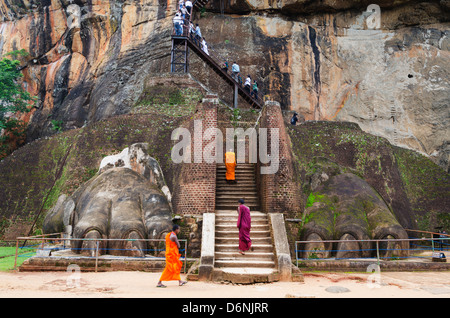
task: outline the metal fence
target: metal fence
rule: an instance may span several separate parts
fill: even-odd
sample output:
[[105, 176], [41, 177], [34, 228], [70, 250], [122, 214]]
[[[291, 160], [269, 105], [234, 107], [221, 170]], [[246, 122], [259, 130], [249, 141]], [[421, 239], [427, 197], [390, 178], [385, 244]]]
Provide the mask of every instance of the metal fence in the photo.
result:
[[[421, 238], [399, 239], [356, 240], [339, 240], [295, 241], [295, 249], [296, 265], [299, 266], [299, 261], [312, 260], [337, 260], [376, 259], [378, 263], [382, 260], [391, 260], [414, 259], [420, 260], [431, 259], [436, 256], [436, 252], [450, 251], [450, 237], [441, 237], [439, 238]], [[365, 248], [349, 249], [337, 248], [344, 246], [356, 246], [365, 246]]]
[[[161, 256], [165, 250], [165, 239], [112, 239], [90, 238], [67, 238], [61, 233], [55, 233], [51, 234], [26, 237], [18, 237], [16, 240], [16, 246], [14, 268], [17, 269], [17, 261], [19, 257], [30, 257], [34, 256], [57, 257], [62, 255], [66, 258], [70, 258], [77, 259], [81, 257], [85, 259], [95, 259], [95, 271], [97, 272], [99, 257], [103, 260], [110, 260], [115, 259], [119, 256], [126, 259], [137, 259], [148, 261], [160, 261], [165, 260], [165, 256]], [[140, 250], [144, 252], [144, 256], [129, 256], [125, 255], [135, 252], [136, 248], [110, 248], [109, 245], [117, 245], [117, 243], [133, 243], [136, 242], [142, 242], [146, 246]], [[184, 261], [184, 271], [186, 271], [186, 266], [188, 242], [186, 239], [179, 239], [181, 247], [179, 251], [182, 255], [181, 260]], [[85, 246], [79, 242], [86, 242], [88, 246]]]

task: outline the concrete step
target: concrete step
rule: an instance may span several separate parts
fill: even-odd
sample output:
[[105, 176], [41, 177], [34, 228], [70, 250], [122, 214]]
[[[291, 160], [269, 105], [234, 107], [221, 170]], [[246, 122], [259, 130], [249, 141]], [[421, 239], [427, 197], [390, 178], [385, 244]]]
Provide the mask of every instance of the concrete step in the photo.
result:
[[[248, 170], [235, 170], [235, 175], [246, 176], [250, 176], [254, 177], [255, 175], [254, 171]], [[226, 170], [216, 170], [216, 176], [225, 176], [226, 174]]]
[[[245, 205], [250, 204], [255, 205], [255, 203], [259, 203], [259, 197], [247, 196], [238, 197], [240, 196], [223, 195], [220, 195], [216, 196], [216, 205], [217, 203], [217, 202], [226, 203], [231, 203], [235, 204], [239, 202], [237, 201], [241, 198], [245, 200]], [[237, 209], [237, 205], [236, 204], [236, 209]]]
[[[223, 209], [228, 208], [232, 209], [233, 208], [237, 208], [237, 206], [235, 202], [226, 201], [220, 200], [216, 200], [216, 209]], [[259, 207], [259, 206], [258, 202], [246, 202], [246, 204], [251, 210], [254, 209], [258, 209]]]
[[[256, 179], [254, 175], [236, 175], [235, 173], [235, 179], [239, 184], [239, 181], [250, 181], [255, 182]], [[217, 181], [225, 181], [226, 183], [226, 176], [224, 175], [217, 175], [216, 178]]]
[[[238, 217], [232, 218], [234, 217], [227, 217], [225, 218], [216, 218], [216, 226], [232, 226], [236, 227]], [[260, 218], [255, 218], [251, 220], [251, 223], [252, 229], [256, 229], [256, 226], [269, 226], [269, 225], [266, 219]]]
[[[238, 201], [239, 197], [233, 197], [227, 196], [229, 197], [216, 197], [216, 205], [223, 205], [223, 204], [235, 206], [236, 206], [236, 209], [238, 205]], [[259, 199], [254, 197], [243, 197], [247, 206], [252, 206], [259, 205]]]
[[[215, 233], [216, 238], [234, 238], [234, 237], [238, 238], [239, 232], [239, 231], [236, 226], [235, 230], [229, 229], [224, 231], [216, 230]], [[260, 230], [255, 230], [250, 232], [250, 236], [253, 241], [253, 238], [270, 238], [270, 231], [268, 230], [264, 230], [258, 231]]]
[[219, 268], [227, 267], [242, 268], [274, 268], [275, 266], [275, 262], [271, 260], [257, 260], [247, 259], [249, 260], [241, 259], [238, 260], [234, 259], [223, 259], [225, 260], [218, 259], [220, 260], [215, 260], [215, 266]]
[[234, 186], [241, 185], [256, 185], [256, 179], [253, 177], [243, 177], [235, 176], [236, 178], [235, 183], [228, 183], [226, 178], [225, 176], [221, 177], [222, 176], [216, 176], [216, 184], [221, 185], [236, 185]]
[[248, 192], [240, 191], [229, 191], [231, 190], [223, 191], [217, 191], [216, 189], [216, 198], [220, 197], [221, 198], [232, 197], [233, 199], [238, 198], [244, 198], [244, 201], [246, 197], [251, 198], [255, 198], [259, 199], [259, 197], [257, 193], [256, 192], [246, 191]]
[[[216, 207], [219, 206], [227, 206], [231, 208], [236, 208], [237, 210], [237, 200], [223, 199], [217, 199], [216, 197]], [[251, 209], [252, 209], [259, 205], [259, 202], [255, 199], [252, 200], [247, 198], [245, 204]]]
[[220, 181], [219, 179], [216, 183], [216, 188], [221, 188], [226, 186], [231, 187], [233, 187], [233, 189], [252, 189], [252, 190], [256, 188], [256, 184], [254, 181], [242, 180], [236, 180], [236, 183], [228, 183], [224, 180]]
[[251, 203], [253, 201], [259, 201], [259, 200], [258, 196], [239, 196], [223, 194], [218, 193], [217, 195], [216, 193], [216, 201], [218, 199], [222, 201], [229, 201], [237, 204], [239, 199], [241, 198], [245, 200], [245, 205], [247, 205], [247, 203]]
[[250, 181], [248, 184], [244, 184], [244, 182], [231, 183], [223, 182], [216, 182], [216, 189], [224, 190], [248, 190], [257, 191], [258, 188], [257, 187], [256, 183], [250, 184]]
[[[239, 238], [237, 234], [236, 236], [224, 237], [226, 236], [217, 237], [216, 235], [215, 240], [215, 244], [227, 244], [238, 245], [239, 243]], [[272, 244], [272, 238], [270, 237], [252, 237], [251, 235], [252, 244], [260, 245], [263, 244], [263, 245], [268, 244]]]
[[[215, 210], [215, 214], [216, 218], [223, 217], [236, 217], [236, 219], [238, 215], [237, 208], [236, 206], [234, 209]], [[267, 219], [267, 214], [261, 212], [255, 209], [250, 211], [250, 215], [252, 219], [255, 218], [263, 218]]]
[[[230, 209], [216, 209], [215, 212], [216, 216], [220, 215], [224, 216], [225, 215], [232, 215], [237, 214], [237, 206], [236, 208]], [[261, 210], [255, 210], [255, 209], [250, 211], [251, 215], [251, 216], [255, 215], [266, 216], [267, 218], [267, 214], [260, 211]]]
[[[234, 168], [234, 173], [245, 174], [255, 175], [255, 169], [251, 168], [252, 169], [245, 169], [247, 168], [242, 169], [236, 168], [235, 170]], [[227, 171], [227, 169], [225, 168], [217, 168], [216, 171], [218, 174], [221, 173], [225, 174]]]
[[249, 260], [256, 261], [273, 261], [274, 259], [274, 253], [270, 252], [261, 252], [247, 251], [246, 250], [245, 255], [240, 254], [238, 250], [234, 250], [236, 251], [216, 251], [215, 254], [215, 261], [220, 260], [242, 260], [251, 261]]
[[[247, 163], [237, 163], [236, 165], [236, 169], [254, 169], [256, 165], [257, 164]], [[226, 169], [225, 163], [218, 163], [216, 166], [217, 168]]]
[[216, 183], [216, 193], [230, 193], [241, 194], [239, 193], [246, 194], [251, 194], [258, 195], [258, 192], [256, 186], [229, 186], [217, 185]]
[[[239, 247], [238, 243], [234, 244], [215, 244], [215, 250], [221, 252], [231, 252], [238, 251], [238, 247]], [[254, 252], [262, 253], [273, 252], [273, 246], [270, 244], [252, 244], [252, 248], [254, 249]]]
[[[236, 204], [217, 204], [216, 202], [216, 209], [231, 209], [236, 208]], [[248, 205], [250, 209], [260, 210], [259, 209], [259, 205]]]
[[[235, 222], [231, 222], [227, 224], [222, 223], [218, 224], [216, 222], [216, 232], [229, 231], [234, 232], [237, 227]], [[269, 230], [269, 224], [259, 223], [261, 224], [256, 223], [255, 225], [252, 221], [251, 228], [250, 234], [251, 233], [257, 231], [257, 232], [262, 231], [266, 231], [270, 233]]]
[[279, 280], [279, 274], [277, 270], [273, 268], [260, 268], [248, 267], [244, 268], [240, 267], [237, 268], [233, 267], [214, 268], [213, 276], [215, 281], [228, 281], [234, 284], [243, 284], [266, 283], [270, 283]]

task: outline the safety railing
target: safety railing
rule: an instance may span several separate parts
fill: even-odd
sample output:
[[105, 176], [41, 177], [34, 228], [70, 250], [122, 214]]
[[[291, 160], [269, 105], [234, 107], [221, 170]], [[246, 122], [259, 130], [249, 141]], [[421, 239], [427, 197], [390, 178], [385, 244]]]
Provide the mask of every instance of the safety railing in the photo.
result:
[[[436, 251], [450, 251], [450, 237], [436, 239], [429, 238], [391, 239], [361, 240], [327, 240], [295, 241], [295, 251], [296, 263], [298, 267], [300, 261], [315, 260], [343, 260], [366, 259], [375, 259], [378, 263], [382, 260], [394, 260], [415, 259], [419, 260], [432, 259]], [[356, 244], [360, 246], [364, 246], [364, 248], [353, 249], [349, 248], [337, 248], [343, 246], [348, 247]]]
[[237, 75], [232, 72], [232, 63], [227, 62], [231, 59], [227, 59], [220, 55], [214, 47], [206, 42], [205, 38], [199, 36], [196, 31], [196, 27], [192, 21], [180, 18], [174, 21], [172, 36], [185, 38], [190, 41], [190, 43], [195, 45], [200, 51], [204, 52], [215, 65], [216, 69], [221, 69], [224, 74], [226, 74], [243, 90], [262, 107], [264, 103], [263, 93], [258, 85], [256, 93], [253, 89], [253, 79], [251, 82], [249, 88], [245, 87], [245, 83], [246, 77], [242, 77], [240, 71]]
[[[27, 237], [18, 237], [16, 240], [16, 247], [14, 269], [17, 269], [17, 261], [19, 257], [26, 257], [28, 258], [33, 256], [58, 257], [62, 255], [66, 258], [72, 258], [95, 259], [95, 271], [97, 272], [99, 257], [103, 260], [116, 259], [119, 257], [127, 259], [139, 258], [148, 261], [160, 261], [165, 260], [165, 256], [160, 256], [165, 250], [165, 239], [113, 239], [91, 238], [71, 238], [63, 237], [62, 233], [51, 234]], [[129, 243], [136, 242], [142, 242], [146, 245], [141, 250], [145, 256], [125, 256], [129, 252], [135, 252], [136, 248], [109, 248], [108, 246], [116, 244], [119, 242]], [[181, 247], [179, 251], [182, 255], [181, 260], [184, 261], [184, 271], [186, 271], [186, 266], [188, 243], [187, 239], [179, 239]], [[89, 247], [85, 247], [79, 242], [90, 242]]]

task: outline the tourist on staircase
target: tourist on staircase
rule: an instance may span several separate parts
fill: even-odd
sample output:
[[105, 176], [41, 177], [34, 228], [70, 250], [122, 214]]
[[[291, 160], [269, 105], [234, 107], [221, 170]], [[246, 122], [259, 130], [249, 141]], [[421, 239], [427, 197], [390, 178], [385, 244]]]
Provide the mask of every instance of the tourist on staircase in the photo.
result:
[[181, 36], [183, 32], [182, 26], [183, 22], [183, 20], [181, 16], [181, 12], [179, 11], [178, 11], [173, 19], [174, 26], [175, 28], [175, 32], [177, 36]]
[[193, 23], [191, 22], [189, 22], [189, 36], [191, 40], [195, 41], [195, 28]]
[[253, 84], [252, 91], [252, 97], [257, 100], [258, 98], [258, 88], [256, 80], [255, 79]]
[[239, 199], [238, 216], [237, 226], [239, 230], [239, 253], [245, 256], [245, 251], [248, 251], [251, 247], [250, 231], [251, 227], [251, 221], [250, 208], [243, 204], [245, 203], [243, 199]]
[[239, 66], [235, 61], [232, 66], [232, 68], [233, 80], [234, 78], [237, 83], [238, 80], [238, 75], [240, 72], [240, 68]]
[[296, 125], [296, 124], [298, 121], [297, 113], [295, 112], [294, 111], [293, 117], [291, 119], [291, 123], [292, 125]]
[[188, 11], [185, 6], [185, 4], [183, 4], [181, 8], [180, 9], [180, 10], [182, 14], [183, 19], [185, 20], [189, 20], [189, 15]]
[[228, 64], [228, 63], [229, 62], [225, 61], [222, 66], [222, 70], [226, 73], [228, 72], [228, 66], [229, 68]]
[[198, 24], [196, 24], [195, 35], [195, 41], [194, 41], [197, 46], [199, 46], [201, 42], [202, 38], [202, 36], [200, 28]]
[[245, 90], [250, 94], [251, 83], [251, 79], [250, 75], [248, 75], [245, 81], [244, 86]]
[[204, 37], [203, 36], [202, 43], [202, 49], [208, 56], [209, 54], [208, 47], [206, 41]]
[[192, 13], [192, 9], [193, 5], [191, 1], [187, 0], [185, 3], [185, 6], [189, 14], [189, 20]]

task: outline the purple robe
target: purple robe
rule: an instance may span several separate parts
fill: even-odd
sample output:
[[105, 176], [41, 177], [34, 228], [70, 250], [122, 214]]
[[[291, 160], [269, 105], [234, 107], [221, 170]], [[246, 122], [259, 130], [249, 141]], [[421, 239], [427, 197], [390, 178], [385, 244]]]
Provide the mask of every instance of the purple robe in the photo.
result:
[[239, 249], [242, 251], [246, 251], [250, 249], [251, 245], [250, 233], [251, 225], [250, 209], [246, 206], [244, 205], [240, 205], [238, 209], [239, 211], [239, 215], [237, 223], [237, 226], [239, 230]]

